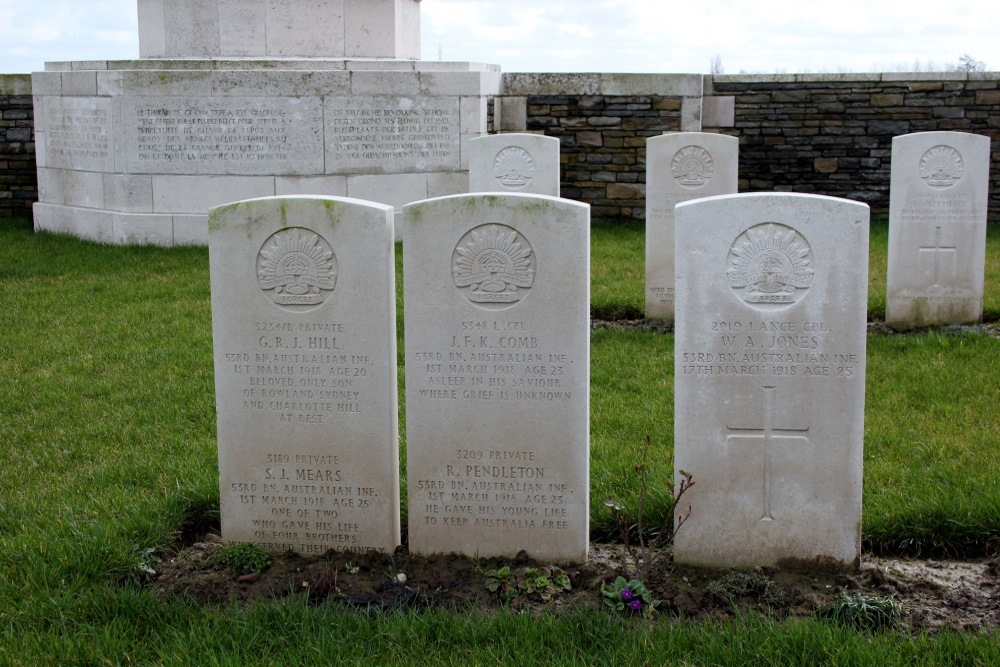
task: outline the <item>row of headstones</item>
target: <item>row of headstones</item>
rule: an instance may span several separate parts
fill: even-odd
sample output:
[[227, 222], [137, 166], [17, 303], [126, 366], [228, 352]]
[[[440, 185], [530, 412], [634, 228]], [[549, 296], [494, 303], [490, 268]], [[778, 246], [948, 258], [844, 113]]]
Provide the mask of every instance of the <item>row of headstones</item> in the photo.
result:
[[[990, 145], [989, 137], [959, 132], [928, 132], [896, 136], [892, 143], [886, 321], [892, 328], [905, 329], [934, 325], [979, 322], [982, 317]], [[648, 140], [647, 162], [646, 317], [652, 320], [674, 321], [674, 207], [677, 203], [707, 196], [737, 192], [738, 140], [732, 137], [701, 133], [665, 135]]]
[[[759, 194], [709, 198], [677, 206], [677, 318], [675, 364], [675, 465], [698, 480], [685, 499], [693, 514], [677, 537], [676, 560], [711, 565], [766, 565], [793, 558], [849, 567], [859, 560], [867, 270], [868, 210], [864, 204], [813, 195]], [[589, 522], [589, 206], [548, 196], [489, 193], [426, 200], [405, 207], [403, 253], [408, 514], [408, 545], [412, 552], [512, 557], [522, 550], [539, 559], [578, 561], [587, 557]], [[390, 207], [349, 199], [296, 197], [250, 200], [211, 210], [210, 248], [223, 538], [308, 554], [337, 550], [391, 552], [400, 542], [394, 217]]]
[[[418, 553], [515, 554], [524, 547], [542, 559], [585, 560], [589, 528], [589, 205], [551, 197], [500, 194], [455, 196], [414, 203], [405, 208], [404, 289], [406, 416], [409, 548]], [[244, 201], [210, 210], [210, 252], [223, 538], [229, 541], [252, 541], [271, 549], [318, 555], [330, 549], [391, 552], [400, 543], [394, 211], [391, 207], [352, 199], [293, 197]]]
[[[984, 136], [957, 132], [928, 132], [898, 136], [893, 139], [890, 184], [890, 219], [886, 319], [888, 326], [900, 329], [981, 321], [983, 303], [990, 139]], [[646, 287], [645, 311], [647, 319], [668, 323], [674, 322], [674, 213], [676, 204], [698, 198], [737, 193], [738, 172], [738, 138], [708, 133], [671, 133], [647, 140]], [[559, 140], [529, 133], [482, 137], [471, 142], [470, 191], [516, 191], [559, 196]]]

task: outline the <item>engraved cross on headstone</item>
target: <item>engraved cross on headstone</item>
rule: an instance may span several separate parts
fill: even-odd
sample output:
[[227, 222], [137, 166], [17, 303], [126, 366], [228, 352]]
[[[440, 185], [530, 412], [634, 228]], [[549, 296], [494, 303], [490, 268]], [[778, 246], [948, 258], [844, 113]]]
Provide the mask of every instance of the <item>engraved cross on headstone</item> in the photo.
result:
[[957, 246], [945, 246], [941, 245], [942, 227], [937, 225], [935, 233], [935, 245], [931, 246], [919, 246], [918, 250], [921, 255], [927, 252], [933, 253], [934, 265], [934, 281], [933, 286], [940, 286], [940, 262], [942, 253], [952, 253], [953, 261], [957, 250]]
[[774, 394], [776, 386], [763, 386], [764, 394], [764, 421], [763, 428], [739, 427], [731, 427], [727, 425], [727, 433], [726, 441], [743, 439], [756, 441], [763, 440], [764, 461], [763, 468], [763, 507], [761, 520], [768, 521], [773, 520], [772, 509], [772, 445], [777, 441], [800, 441], [805, 444], [809, 444], [808, 434], [809, 428], [779, 428], [774, 425], [776, 408]]

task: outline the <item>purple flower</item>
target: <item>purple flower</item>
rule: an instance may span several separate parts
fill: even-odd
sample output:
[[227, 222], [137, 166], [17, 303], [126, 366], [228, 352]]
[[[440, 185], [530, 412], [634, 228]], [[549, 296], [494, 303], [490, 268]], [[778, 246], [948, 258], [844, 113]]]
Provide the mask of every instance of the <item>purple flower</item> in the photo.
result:
[[638, 611], [642, 609], [642, 600], [637, 598], [631, 601], [629, 605], [629, 608], [634, 611]]
[[634, 595], [633, 591], [627, 588], [621, 590], [621, 596], [624, 601], [628, 601], [633, 599]]

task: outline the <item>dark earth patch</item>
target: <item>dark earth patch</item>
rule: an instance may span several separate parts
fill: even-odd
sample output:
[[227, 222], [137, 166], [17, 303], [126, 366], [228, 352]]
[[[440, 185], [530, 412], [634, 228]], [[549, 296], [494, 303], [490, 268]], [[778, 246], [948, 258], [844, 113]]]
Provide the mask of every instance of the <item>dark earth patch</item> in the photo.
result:
[[[588, 564], [562, 564], [573, 587], [543, 602], [536, 594], [520, 596], [504, 603], [486, 588], [488, 573], [506, 565], [514, 569], [548, 566], [521, 555], [513, 559], [476, 559], [455, 555], [427, 556], [411, 555], [402, 547], [392, 555], [329, 552], [323, 556], [306, 558], [291, 553], [276, 557], [268, 569], [259, 575], [239, 575], [217, 561], [222, 545], [220, 537], [210, 533], [197, 542], [162, 556], [147, 584], [163, 598], [185, 597], [207, 606], [269, 598], [298, 598], [317, 605], [339, 605], [351, 608], [408, 609], [440, 608], [489, 612], [507, 607], [517, 611], [559, 613], [583, 607], [603, 607], [602, 587], [624, 573], [627, 555], [620, 545], [593, 544]], [[842, 592], [891, 597], [902, 605], [902, 626], [913, 631], [946, 629], [997, 629], [1000, 625], [1000, 558], [975, 561], [921, 560], [864, 556], [860, 570], [852, 573], [763, 568], [740, 574], [673, 566], [668, 556], [659, 559], [644, 583], [660, 602], [658, 617], [702, 620], [758, 612], [778, 618], [807, 617]]]

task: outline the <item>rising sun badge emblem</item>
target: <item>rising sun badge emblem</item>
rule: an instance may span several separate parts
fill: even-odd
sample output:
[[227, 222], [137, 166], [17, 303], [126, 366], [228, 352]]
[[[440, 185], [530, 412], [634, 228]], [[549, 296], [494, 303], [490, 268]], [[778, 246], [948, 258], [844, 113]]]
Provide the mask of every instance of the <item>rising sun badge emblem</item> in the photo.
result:
[[328, 242], [316, 233], [304, 228], [291, 228], [282, 230], [271, 236], [263, 245], [258, 255], [257, 270], [259, 285], [263, 291], [268, 292], [276, 304], [287, 307], [306, 306], [315, 306], [323, 303], [336, 286], [337, 276], [337, 259]]
[[463, 236], [454, 250], [452, 262], [453, 277], [456, 285], [471, 303], [496, 309], [509, 307], [522, 299], [532, 287], [534, 280], [534, 258], [531, 246], [526, 239], [515, 230], [503, 224], [487, 224], [473, 229]]
[[531, 181], [535, 170], [533, 157], [523, 147], [509, 146], [499, 152], [494, 161], [494, 175], [497, 181], [504, 187], [517, 190], [526, 188]]
[[691, 145], [681, 148], [674, 156], [671, 162], [671, 168], [672, 174], [677, 182], [684, 187], [696, 189], [705, 185], [712, 179], [714, 172], [713, 162], [710, 154], [703, 147]]
[[920, 159], [919, 168], [920, 177], [932, 188], [942, 189], [949, 188], [960, 180], [964, 173], [964, 165], [961, 155], [954, 148], [944, 145], [937, 145], [926, 151]]
[[812, 254], [809, 244], [796, 230], [778, 223], [763, 223], [748, 229], [735, 240], [729, 252], [727, 273], [731, 287], [739, 298], [752, 306], [763, 309], [774, 309], [786, 307], [798, 301], [810, 287], [813, 281]]

